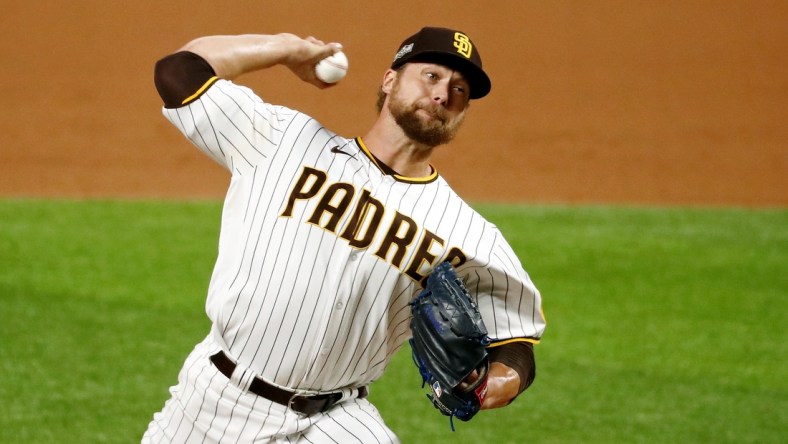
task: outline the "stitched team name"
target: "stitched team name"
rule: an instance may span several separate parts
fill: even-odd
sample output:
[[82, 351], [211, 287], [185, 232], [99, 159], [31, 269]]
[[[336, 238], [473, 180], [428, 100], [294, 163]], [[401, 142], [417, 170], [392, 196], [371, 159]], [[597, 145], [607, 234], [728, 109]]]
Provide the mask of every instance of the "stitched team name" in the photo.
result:
[[[467, 261], [465, 254], [457, 247], [446, 248], [444, 240], [434, 233], [419, 226], [415, 220], [395, 210], [387, 210], [381, 202], [373, 197], [369, 190], [363, 189], [359, 193], [352, 184], [343, 182], [327, 183], [327, 173], [310, 167], [305, 167], [291, 190], [285, 207], [280, 217], [292, 217], [295, 205], [302, 201], [311, 201], [314, 205], [305, 222], [321, 228], [347, 241], [350, 246], [357, 249], [366, 249], [374, 245], [374, 256], [404, 271], [406, 275], [418, 282], [422, 280], [433, 266], [440, 262], [449, 261], [456, 267]], [[339, 231], [339, 223], [351, 208], [355, 208], [344, 228]], [[408, 263], [403, 266], [404, 257], [409, 257]], [[413, 245], [417, 238], [422, 238], [418, 245]]]

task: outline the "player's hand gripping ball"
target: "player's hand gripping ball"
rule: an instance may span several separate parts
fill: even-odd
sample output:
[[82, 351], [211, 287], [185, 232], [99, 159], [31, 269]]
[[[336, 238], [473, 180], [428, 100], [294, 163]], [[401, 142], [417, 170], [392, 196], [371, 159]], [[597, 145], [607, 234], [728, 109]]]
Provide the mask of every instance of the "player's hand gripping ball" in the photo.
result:
[[349, 66], [347, 56], [341, 51], [340, 51], [320, 61], [315, 67], [315, 72], [318, 79], [328, 84], [336, 83], [345, 77]]

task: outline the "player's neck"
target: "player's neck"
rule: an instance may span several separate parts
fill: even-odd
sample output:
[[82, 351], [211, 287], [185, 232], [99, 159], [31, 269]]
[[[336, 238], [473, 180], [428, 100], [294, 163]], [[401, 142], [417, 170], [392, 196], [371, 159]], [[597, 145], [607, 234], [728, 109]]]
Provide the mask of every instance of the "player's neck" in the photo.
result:
[[433, 172], [429, 162], [431, 158], [434, 147], [426, 146], [415, 142], [406, 136], [398, 126], [392, 127], [382, 124], [379, 120], [362, 139], [368, 150], [377, 158], [400, 175], [408, 177], [427, 177]]

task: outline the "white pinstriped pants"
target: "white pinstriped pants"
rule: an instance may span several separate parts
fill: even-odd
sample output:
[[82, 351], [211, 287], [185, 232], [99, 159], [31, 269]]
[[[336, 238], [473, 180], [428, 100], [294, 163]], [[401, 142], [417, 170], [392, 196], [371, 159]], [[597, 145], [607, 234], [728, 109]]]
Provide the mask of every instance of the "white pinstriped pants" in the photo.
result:
[[161, 411], [155, 414], [142, 438], [142, 444], [173, 443], [337, 443], [342, 444], [399, 443], [398, 439], [384, 423], [376, 408], [366, 399], [349, 399], [338, 403], [326, 412], [306, 417], [264, 398], [242, 390], [232, 383], [212, 365], [208, 356], [218, 350], [210, 334], [204, 341], [197, 345], [187, 359], [179, 375], [179, 385], [170, 388], [171, 396]]

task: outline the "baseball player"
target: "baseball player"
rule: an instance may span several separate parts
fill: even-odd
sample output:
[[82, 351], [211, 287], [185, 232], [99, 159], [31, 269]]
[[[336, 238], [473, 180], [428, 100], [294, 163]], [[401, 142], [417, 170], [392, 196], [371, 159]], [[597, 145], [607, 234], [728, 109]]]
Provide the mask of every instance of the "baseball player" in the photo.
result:
[[379, 89], [378, 118], [363, 137], [345, 138], [322, 126], [318, 120], [295, 110], [271, 103], [232, 80], [242, 74], [283, 64], [305, 82], [323, 89], [332, 86], [317, 79], [313, 68], [322, 59], [342, 49], [339, 44], [287, 34], [201, 37], [156, 63], [155, 84], [164, 103], [163, 114], [194, 145], [230, 172], [231, 179], [223, 210], [217, 259], [207, 294], [206, 311], [212, 323], [211, 331], [187, 358], [169, 398], [150, 423], [142, 442], [394, 443], [399, 442], [367, 398], [370, 384], [381, 376], [391, 358], [411, 335], [409, 302], [420, 292], [423, 280], [438, 263], [450, 262], [466, 285], [483, 318], [492, 340], [484, 409], [506, 406], [532, 383], [535, 373], [533, 349], [546, 328], [539, 293], [498, 229], [466, 204], [429, 163], [435, 147], [448, 143], [458, 131], [471, 101], [486, 96], [492, 87], [476, 47], [466, 34], [455, 30], [426, 27], [401, 43]]

